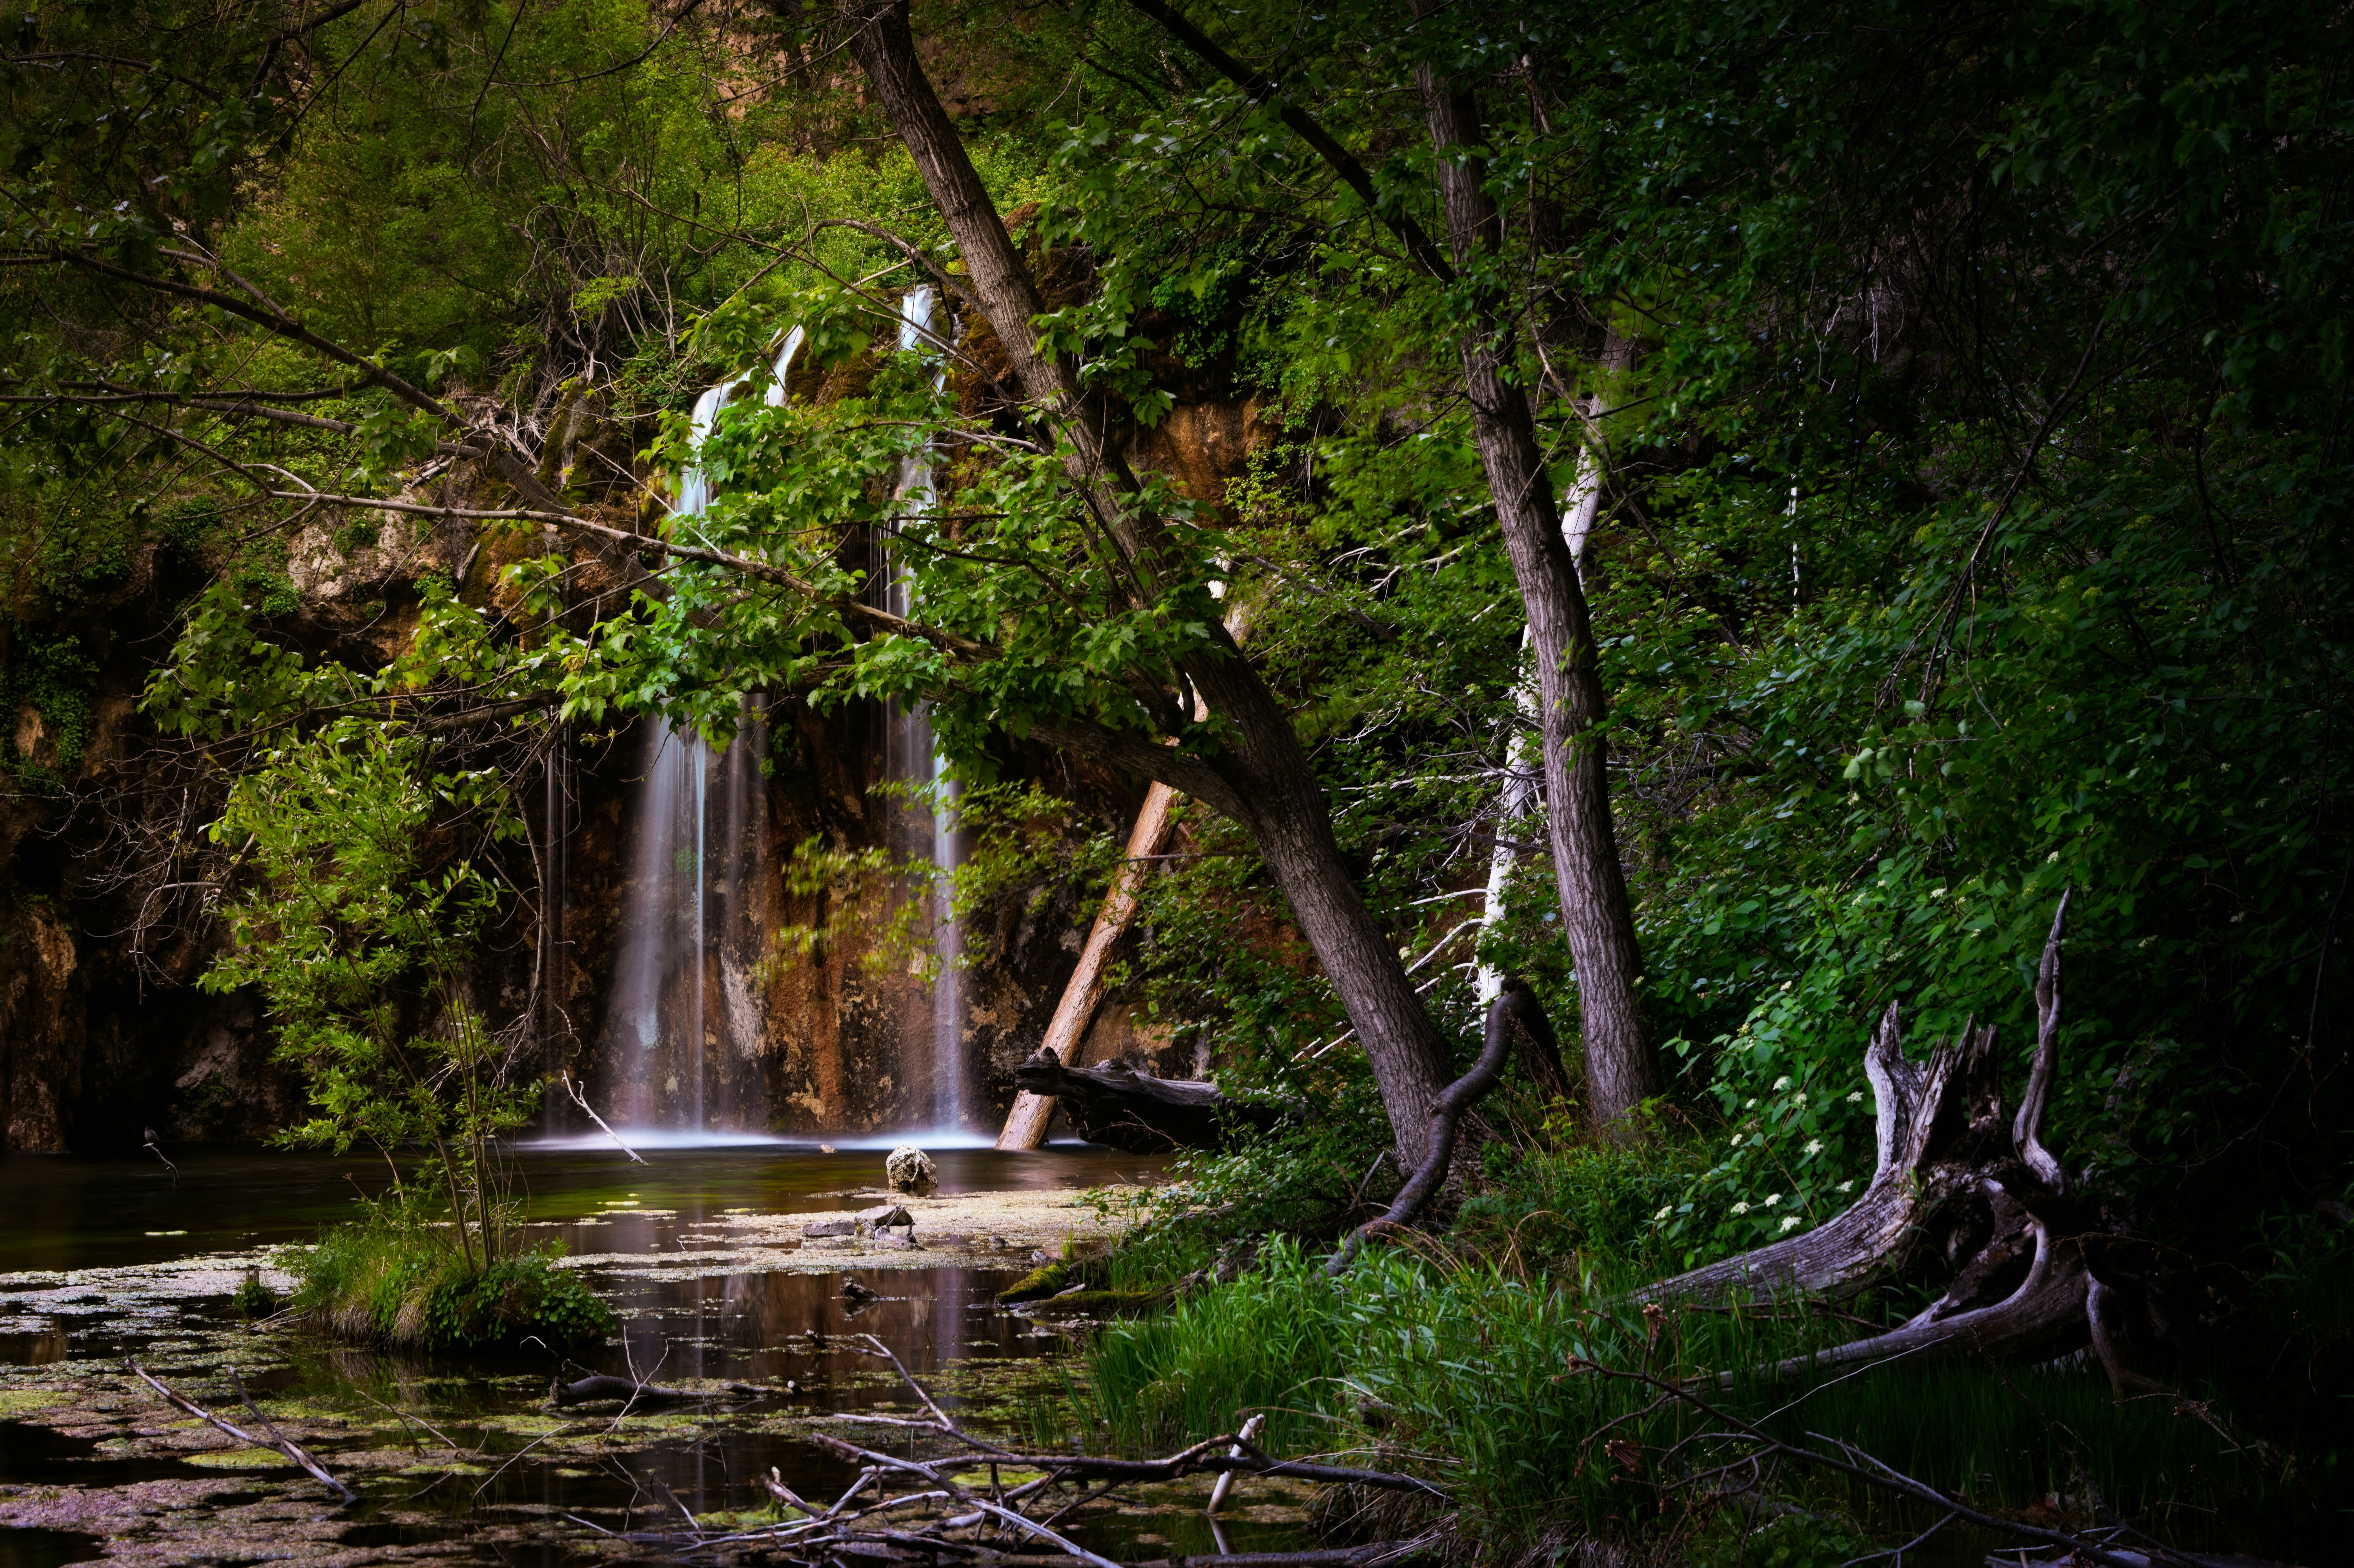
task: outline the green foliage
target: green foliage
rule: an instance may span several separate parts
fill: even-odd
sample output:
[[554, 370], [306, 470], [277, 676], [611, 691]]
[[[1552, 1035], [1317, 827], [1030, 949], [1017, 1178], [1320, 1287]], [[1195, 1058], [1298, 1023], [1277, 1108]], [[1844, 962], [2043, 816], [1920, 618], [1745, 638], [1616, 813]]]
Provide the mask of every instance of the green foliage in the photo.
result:
[[249, 1270], [230, 1298], [231, 1310], [241, 1319], [253, 1320], [270, 1317], [278, 1310], [279, 1303], [276, 1292], [260, 1278], [259, 1269]]
[[1516, 1256], [1532, 1267], [1575, 1272], [1579, 1257], [1598, 1255], [1665, 1271], [1684, 1266], [1677, 1228], [1668, 1223], [1674, 1206], [1692, 1185], [1707, 1157], [1707, 1144], [1690, 1137], [1670, 1139], [1663, 1130], [1643, 1139], [1597, 1144], [1565, 1109], [1532, 1137], [1520, 1141], [1499, 1139], [1481, 1150], [1487, 1189], [1465, 1202], [1455, 1230], [1461, 1244], [1493, 1255]]
[[236, 848], [252, 880], [222, 908], [234, 944], [200, 981], [216, 993], [255, 985], [267, 1001], [279, 1036], [275, 1054], [302, 1071], [313, 1115], [281, 1135], [286, 1141], [344, 1150], [361, 1140], [385, 1154], [421, 1142], [438, 1158], [424, 1180], [447, 1200], [462, 1253], [497, 1259], [515, 1240], [492, 1143], [528, 1118], [538, 1088], [512, 1083], [508, 1058], [466, 997], [466, 963], [496, 898], [486, 875], [464, 861], [435, 874], [420, 864], [420, 839], [450, 807], [501, 814], [506, 802], [491, 778], [427, 773], [424, 742], [349, 717], [268, 752], [235, 785], [212, 835]]
[[1869, 1553], [1869, 1542], [1850, 1520], [1808, 1512], [1791, 1512], [1754, 1521], [1729, 1509], [1715, 1522], [1716, 1528], [1692, 1543], [1688, 1559], [1697, 1568], [1836, 1568]]

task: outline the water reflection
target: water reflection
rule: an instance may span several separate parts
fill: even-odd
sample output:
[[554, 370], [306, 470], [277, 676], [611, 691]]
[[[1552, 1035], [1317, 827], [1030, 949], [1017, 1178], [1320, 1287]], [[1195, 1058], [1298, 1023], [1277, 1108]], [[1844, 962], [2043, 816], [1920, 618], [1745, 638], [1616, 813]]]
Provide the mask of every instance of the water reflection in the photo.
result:
[[[547, 1409], [557, 1361], [548, 1351], [409, 1356], [274, 1335], [245, 1368], [254, 1393], [340, 1414], [347, 1442], [322, 1438], [323, 1458], [395, 1443], [367, 1464], [366, 1501], [332, 1521], [345, 1548], [393, 1550], [458, 1540], [480, 1561], [569, 1563], [594, 1534], [566, 1516], [619, 1531], [767, 1508], [759, 1478], [773, 1465], [803, 1497], [838, 1497], [855, 1472], [797, 1435], [794, 1420], [817, 1414], [917, 1407], [885, 1361], [858, 1354], [848, 1341], [873, 1333], [946, 1405], [973, 1409], [959, 1381], [990, 1366], [1056, 1350], [1064, 1341], [996, 1308], [993, 1296], [1029, 1265], [942, 1255], [939, 1267], [870, 1267], [847, 1252], [828, 1273], [747, 1272], [645, 1279], [614, 1268], [594, 1277], [622, 1319], [610, 1342], [576, 1351], [566, 1380], [594, 1371], [661, 1383], [739, 1383], [764, 1390], [760, 1398], [645, 1412], [617, 1424], [613, 1406]], [[0, 1160], [0, 1271], [111, 1267], [230, 1252], [310, 1237], [387, 1179], [381, 1163], [241, 1149], [174, 1150], [179, 1178], [129, 1159], [14, 1156]], [[765, 1146], [652, 1151], [647, 1168], [599, 1150], [525, 1150], [518, 1160], [535, 1219], [577, 1254], [680, 1256], [726, 1241], [737, 1214], [862, 1207], [883, 1172], [880, 1150]], [[143, 1298], [135, 1280], [57, 1293], [54, 1276], [16, 1282], [48, 1292], [0, 1331], [0, 1360], [82, 1372], [102, 1358], [186, 1350], [191, 1317], [226, 1326], [227, 1300]], [[136, 1457], [40, 1426], [0, 1421], [0, 1478], [86, 1489], [206, 1474], [176, 1457]], [[943, 1192], [1081, 1187], [1155, 1178], [1158, 1162], [1097, 1150], [934, 1150]], [[388, 1438], [390, 1407], [412, 1423], [402, 1438]], [[17, 1539], [36, 1557], [72, 1544]], [[844, 1299], [844, 1278], [855, 1279], [874, 1298]], [[130, 1439], [145, 1415], [133, 1411], [116, 1433]]]
[[[0, 1364], [27, 1365], [48, 1365], [67, 1360], [69, 1353], [67, 1330], [54, 1319], [47, 1319], [44, 1327], [0, 1331]], [[16, 1319], [21, 1324], [27, 1319]]]
[[[233, 1147], [174, 1149], [177, 1178], [147, 1156], [0, 1155], [0, 1210], [11, 1222], [0, 1230], [0, 1272], [123, 1266], [312, 1238], [321, 1226], [349, 1216], [355, 1195], [380, 1193], [390, 1182], [382, 1160]], [[648, 1251], [647, 1239], [675, 1246], [681, 1228], [739, 1207], [771, 1212], [857, 1205], [858, 1200], [836, 1196], [883, 1181], [882, 1150], [781, 1142], [649, 1151], [650, 1165], [635, 1166], [613, 1150], [524, 1148], [516, 1152], [519, 1183], [537, 1221], [577, 1221], [611, 1214], [618, 1204], [673, 1213], [676, 1224], [655, 1231], [591, 1227], [564, 1233], [578, 1251]], [[1080, 1146], [1019, 1153], [957, 1147], [933, 1150], [941, 1192], [1072, 1188], [1154, 1179], [1163, 1161]]]

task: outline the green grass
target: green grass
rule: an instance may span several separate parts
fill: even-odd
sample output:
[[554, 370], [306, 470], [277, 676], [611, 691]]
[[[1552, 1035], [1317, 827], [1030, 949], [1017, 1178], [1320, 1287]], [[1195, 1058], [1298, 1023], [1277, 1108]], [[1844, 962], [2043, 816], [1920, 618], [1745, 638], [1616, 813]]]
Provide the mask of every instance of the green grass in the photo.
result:
[[[1161, 1318], [1106, 1327], [1090, 1350], [1087, 1413], [1131, 1451], [1167, 1446], [1232, 1429], [1253, 1410], [1269, 1414], [1268, 1446], [1283, 1454], [1353, 1452], [1369, 1463], [1419, 1472], [1448, 1488], [1463, 1522], [1479, 1535], [1530, 1538], [1570, 1521], [1596, 1535], [1626, 1534], [1691, 1494], [1662, 1491], [1664, 1455], [1705, 1425], [1690, 1407], [1671, 1401], [1645, 1414], [1656, 1390], [1574, 1368], [1582, 1361], [1675, 1379], [1758, 1365], [1826, 1345], [1846, 1331], [1805, 1312], [1669, 1312], [1654, 1325], [1622, 1298], [1644, 1276], [1625, 1269], [1531, 1278], [1485, 1264], [1426, 1260], [1395, 1249], [1366, 1256], [1340, 1282], [1323, 1276], [1320, 1252], [1276, 1242], [1256, 1274], [1191, 1296]], [[2252, 1520], [2280, 1489], [2277, 1474], [2167, 1401], [2116, 1401], [2095, 1371], [2025, 1372], [1956, 1364], [1890, 1369], [1817, 1386], [1783, 1383], [1733, 1389], [1717, 1403], [1796, 1443], [1811, 1431], [1850, 1440], [1894, 1467], [1995, 1510], [2031, 1510], [2050, 1496], [2081, 1498], [2072, 1450], [2110, 1506], [2166, 1529], [2219, 1509]], [[1900, 1528], [1896, 1511], [1840, 1480], [1793, 1471], [1777, 1484], [1807, 1507]], [[1692, 1467], [1739, 1457], [1739, 1447], [1709, 1438], [1681, 1456]]]
[[1346, 1404], [1339, 1384], [1344, 1329], [1335, 1309], [1339, 1293], [1322, 1287], [1316, 1264], [1286, 1241], [1272, 1243], [1267, 1268], [1225, 1287], [1185, 1296], [1165, 1315], [1108, 1328], [1094, 1343], [1089, 1370], [1095, 1416], [1108, 1425], [1116, 1440], [1130, 1450], [1169, 1446], [1236, 1428], [1248, 1414], [1267, 1414], [1267, 1442], [1280, 1451], [1297, 1453], [1327, 1446], [1333, 1411]]
[[444, 1226], [415, 1223], [395, 1212], [379, 1210], [363, 1220], [330, 1228], [312, 1248], [289, 1249], [281, 1261], [300, 1282], [290, 1302], [317, 1328], [350, 1340], [418, 1349], [491, 1347], [536, 1335], [553, 1347], [604, 1335], [615, 1324], [612, 1313], [578, 1275], [555, 1266], [561, 1251], [552, 1243], [482, 1265], [469, 1261]]

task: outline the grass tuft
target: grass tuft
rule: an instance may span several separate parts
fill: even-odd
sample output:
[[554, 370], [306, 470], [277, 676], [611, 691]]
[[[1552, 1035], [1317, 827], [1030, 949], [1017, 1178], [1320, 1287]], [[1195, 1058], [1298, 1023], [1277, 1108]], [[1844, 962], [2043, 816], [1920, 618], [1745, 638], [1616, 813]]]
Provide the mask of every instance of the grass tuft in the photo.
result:
[[363, 1220], [328, 1229], [313, 1247], [288, 1249], [280, 1261], [299, 1278], [291, 1304], [318, 1328], [345, 1340], [413, 1349], [487, 1348], [536, 1336], [554, 1346], [600, 1337], [614, 1327], [613, 1314], [578, 1276], [555, 1266], [561, 1249], [552, 1242], [482, 1266], [471, 1263], [442, 1227], [417, 1223], [393, 1211], [377, 1210]]

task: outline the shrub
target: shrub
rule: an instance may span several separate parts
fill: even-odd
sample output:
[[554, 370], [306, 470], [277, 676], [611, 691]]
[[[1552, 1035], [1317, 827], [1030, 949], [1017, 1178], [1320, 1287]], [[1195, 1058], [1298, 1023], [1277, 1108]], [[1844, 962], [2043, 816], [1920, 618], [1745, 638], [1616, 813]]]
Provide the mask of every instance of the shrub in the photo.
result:
[[1668, 1230], [1660, 1222], [1707, 1164], [1704, 1148], [1690, 1137], [1595, 1144], [1569, 1126], [1566, 1112], [1550, 1122], [1534, 1146], [1495, 1141], [1483, 1150], [1483, 1171], [1492, 1187], [1464, 1203], [1457, 1234], [1482, 1251], [1519, 1258], [1532, 1266], [1594, 1255], [1672, 1269], [1678, 1263]]

